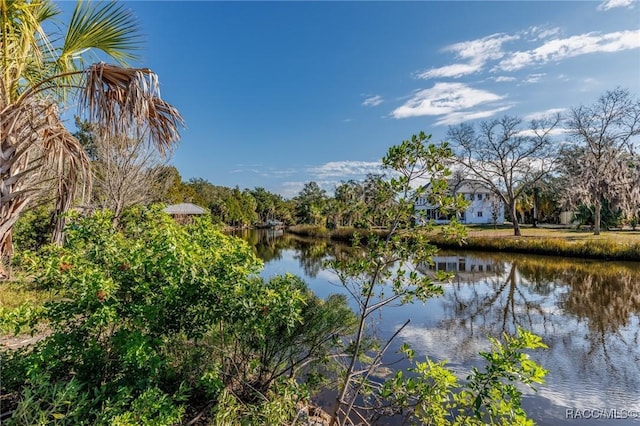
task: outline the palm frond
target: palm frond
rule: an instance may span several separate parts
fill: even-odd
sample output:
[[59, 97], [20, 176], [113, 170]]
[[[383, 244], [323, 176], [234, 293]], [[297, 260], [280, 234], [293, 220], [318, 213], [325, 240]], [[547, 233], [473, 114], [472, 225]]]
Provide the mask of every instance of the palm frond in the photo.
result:
[[150, 69], [138, 69], [124, 68], [103, 63], [98, 63], [91, 66], [85, 73], [86, 79], [85, 89], [81, 98], [81, 104], [90, 120], [97, 124], [99, 128], [111, 135], [127, 135], [135, 132], [138, 137], [147, 136], [160, 152], [170, 151], [179, 137], [178, 129], [184, 125], [182, 117], [174, 107], [160, 99], [157, 76]]
[[[59, 14], [59, 10], [49, 0], [38, 0], [30, 2], [18, 1], [0, 1], [1, 15], [1, 35], [0, 45], [2, 49], [2, 60], [1, 64], [4, 87], [6, 99], [15, 99], [21, 91], [20, 85], [29, 84], [35, 81], [31, 78], [35, 75], [42, 76], [42, 70], [46, 68], [46, 64], [54, 55], [54, 50], [48, 37], [42, 26], [44, 22]], [[30, 70], [39, 70], [36, 74]]]
[[129, 10], [125, 9], [123, 5], [113, 2], [94, 4], [90, 2], [79, 1], [74, 10], [67, 32], [59, 59], [60, 73], [80, 69], [84, 66], [83, 56], [93, 48], [102, 51], [123, 65], [137, 57], [134, 52], [140, 47], [141, 41], [137, 25], [133, 16]]

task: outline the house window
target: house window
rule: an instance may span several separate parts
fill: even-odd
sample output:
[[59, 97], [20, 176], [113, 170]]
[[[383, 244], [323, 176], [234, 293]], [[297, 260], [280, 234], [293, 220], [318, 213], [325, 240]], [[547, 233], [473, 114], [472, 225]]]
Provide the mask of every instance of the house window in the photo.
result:
[[469, 200], [473, 201], [474, 199], [474, 194], [469, 194]]
[[482, 211], [478, 211], [477, 213], [477, 217], [483, 217], [483, 213]]
[[482, 194], [477, 194], [477, 198], [478, 200], [482, 200]]

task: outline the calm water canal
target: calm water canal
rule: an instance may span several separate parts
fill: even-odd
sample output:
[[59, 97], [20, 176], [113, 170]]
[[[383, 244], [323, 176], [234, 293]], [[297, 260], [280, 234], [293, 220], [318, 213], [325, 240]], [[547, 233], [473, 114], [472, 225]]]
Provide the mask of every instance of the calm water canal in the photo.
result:
[[[377, 329], [382, 337], [390, 335], [408, 318], [412, 321], [399, 336], [391, 353], [404, 342], [410, 343], [419, 355], [448, 361], [460, 378], [466, 377], [471, 367], [482, 365], [478, 352], [490, 348], [487, 335], [498, 336], [504, 332], [513, 332], [519, 325], [541, 336], [550, 349], [533, 353], [531, 357], [549, 370], [545, 385], [538, 386], [538, 392], [526, 392], [524, 407], [539, 425], [582, 424], [640, 424], [640, 414], [640, 263], [629, 263], [573, 260], [558, 258], [473, 252], [440, 252], [434, 268], [457, 272], [454, 282], [444, 285], [444, 295], [422, 303], [386, 308], [377, 318]], [[237, 235], [249, 241], [265, 264], [262, 276], [268, 277], [289, 272], [304, 278], [311, 288], [321, 297], [344, 291], [333, 273], [323, 268], [323, 261], [351, 248], [328, 242], [300, 238], [277, 231], [248, 231]]]

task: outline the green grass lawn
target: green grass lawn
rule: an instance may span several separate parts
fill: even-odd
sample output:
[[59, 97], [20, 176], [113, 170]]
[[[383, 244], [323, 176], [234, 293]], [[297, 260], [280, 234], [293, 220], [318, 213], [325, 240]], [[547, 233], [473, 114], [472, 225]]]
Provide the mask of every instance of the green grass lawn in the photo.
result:
[[[547, 226], [536, 228], [529, 226], [521, 226], [521, 236], [514, 236], [512, 227], [505, 225], [495, 228], [491, 226], [467, 226], [468, 235], [462, 247], [475, 250], [538, 254], [567, 257], [612, 260], [623, 260], [640, 261], [640, 231], [628, 229], [609, 231], [601, 231], [601, 235], [597, 236], [587, 229], [576, 229]], [[444, 239], [435, 231], [429, 238], [439, 247], [460, 247], [457, 243]]]
[[0, 281], [0, 308], [9, 310], [14, 309], [27, 302], [34, 304], [41, 304], [50, 299], [50, 293], [39, 288], [32, 282], [21, 280], [8, 280], [6, 281]]
[[597, 236], [587, 228], [580, 229], [542, 225], [538, 228], [534, 228], [530, 225], [521, 225], [521, 237], [515, 237], [513, 234], [513, 228], [509, 225], [498, 226], [496, 230], [491, 226], [467, 225], [467, 228], [469, 237], [483, 237], [488, 238], [493, 237], [508, 238], [543, 238], [562, 239], [566, 241], [584, 242], [589, 241], [606, 241], [627, 244], [631, 244], [640, 243], [640, 229], [634, 231], [630, 229], [616, 230], [609, 231], [601, 230], [601, 234]]

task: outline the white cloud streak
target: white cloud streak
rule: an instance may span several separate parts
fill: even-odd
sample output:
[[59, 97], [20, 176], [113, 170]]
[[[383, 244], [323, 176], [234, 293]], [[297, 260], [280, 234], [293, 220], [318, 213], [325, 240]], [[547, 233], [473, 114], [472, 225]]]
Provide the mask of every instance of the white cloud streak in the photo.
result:
[[[486, 118], [511, 107], [507, 105], [496, 105], [496, 102], [501, 101], [504, 97], [485, 90], [475, 89], [462, 83], [436, 83], [431, 89], [427, 89], [416, 92], [405, 104], [395, 109], [391, 115], [396, 119], [421, 116], [442, 116], [435, 124], [440, 125], [453, 124], [471, 119]], [[486, 106], [484, 110], [472, 109], [481, 105]]]
[[496, 69], [503, 71], [515, 71], [526, 67], [564, 59], [587, 54], [623, 51], [640, 47], [640, 30], [622, 31], [604, 34], [590, 33], [583, 34], [561, 39], [553, 39], [532, 50], [515, 52], [511, 54], [497, 65]]
[[494, 79], [497, 82], [511, 82], [517, 80], [515, 77], [503, 76], [499, 76]]
[[281, 183], [281, 190], [279, 191], [282, 196], [286, 198], [291, 198], [297, 195], [303, 188], [306, 182], [300, 181], [290, 181]]
[[475, 73], [481, 70], [488, 61], [497, 60], [503, 57], [502, 45], [506, 42], [520, 38], [516, 35], [510, 35], [499, 33], [482, 38], [458, 43], [446, 47], [444, 51], [454, 52], [456, 57], [464, 62], [431, 69], [418, 74], [418, 78], [427, 79], [446, 77], [451, 77], [456, 78]]
[[315, 182], [323, 189], [332, 194], [335, 187], [343, 181], [352, 179], [357, 180], [364, 180], [369, 173], [376, 174], [384, 173], [381, 162], [353, 161], [334, 161], [315, 166], [306, 166], [300, 169], [282, 171], [281, 177], [295, 176], [295, 180], [291, 179], [280, 183], [280, 189], [278, 192], [286, 198], [295, 197], [301, 191], [305, 184], [311, 181]]
[[229, 171], [230, 174], [243, 173], [252, 173], [259, 174], [264, 176], [265, 174], [259, 170], [255, 169], [251, 169], [241, 168], [242, 169], [237, 169]]
[[370, 173], [380, 173], [382, 170], [382, 166], [380, 162], [352, 161], [333, 161], [321, 165], [308, 168], [308, 172], [317, 179], [326, 179], [330, 178], [339, 179], [357, 178], [364, 177]]
[[597, 10], [602, 11], [606, 11], [615, 8], [621, 7], [630, 8], [634, 8], [634, 0], [604, 0], [597, 8]]
[[523, 81], [525, 83], [531, 84], [535, 83], [538, 83], [541, 79], [543, 77], [547, 74], [545, 73], [538, 73], [534, 74], [531, 74], [526, 77]]
[[[555, 128], [548, 132], [548, 136], [561, 136], [566, 135], [570, 132], [566, 130], [566, 129], [558, 127], [559, 128]], [[534, 137], [538, 136], [533, 130], [529, 129], [526, 129], [519, 132], [518, 131], [518, 135], [525, 137]]]
[[523, 117], [523, 120], [528, 121], [539, 119], [549, 116], [557, 114], [563, 114], [566, 110], [567, 112], [567, 108], [551, 108], [546, 110], [537, 112], [531, 113]]
[[[443, 52], [453, 52], [457, 61], [440, 67], [436, 67], [417, 73], [417, 77], [423, 79], [452, 78], [458, 78], [483, 71], [490, 62], [497, 63], [492, 69], [493, 72], [509, 72], [518, 70], [529, 66], [533, 66], [587, 54], [616, 52], [640, 47], [640, 30], [632, 30], [612, 32], [604, 34], [594, 32], [565, 37], [559, 37], [561, 30], [557, 28], [547, 28], [534, 26], [526, 30], [513, 34], [497, 33], [482, 38], [455, 43], [444, 48]], [[506, 43], [525, 39], [531, 43], [536, 42], [539, 46], [529, 50], [511, 51], [504, 49]], [[608, 0], [601, 4], [603, 11], [615, 7], [634, 7], [635, 1], [630, 0]], [[504, 75], [495, 79], [500, 82], [508, 81]]]
[[435, 123], [435, 125], [452, 125], [472, 120], [491, 117], [503, 111], [505, 111], [511, 108], [511, 105], [504, 106], [489, 110], [471, 111], [464, 111], [452, 113], [445, 116], [439, 119]]
[[543, 28], [534, 26], [530, 28], [530, 33], [534, 36], [534, 40], [545, 39], [558, 34], [560, 33], [561, 29], [556, 27], [554, 28]]
[[379, 105], [383, 103], [383, 99], [381, 95], [376, 95], [367, 98], [363, 101], [362, 105], [368, 107], [374, 107]]

